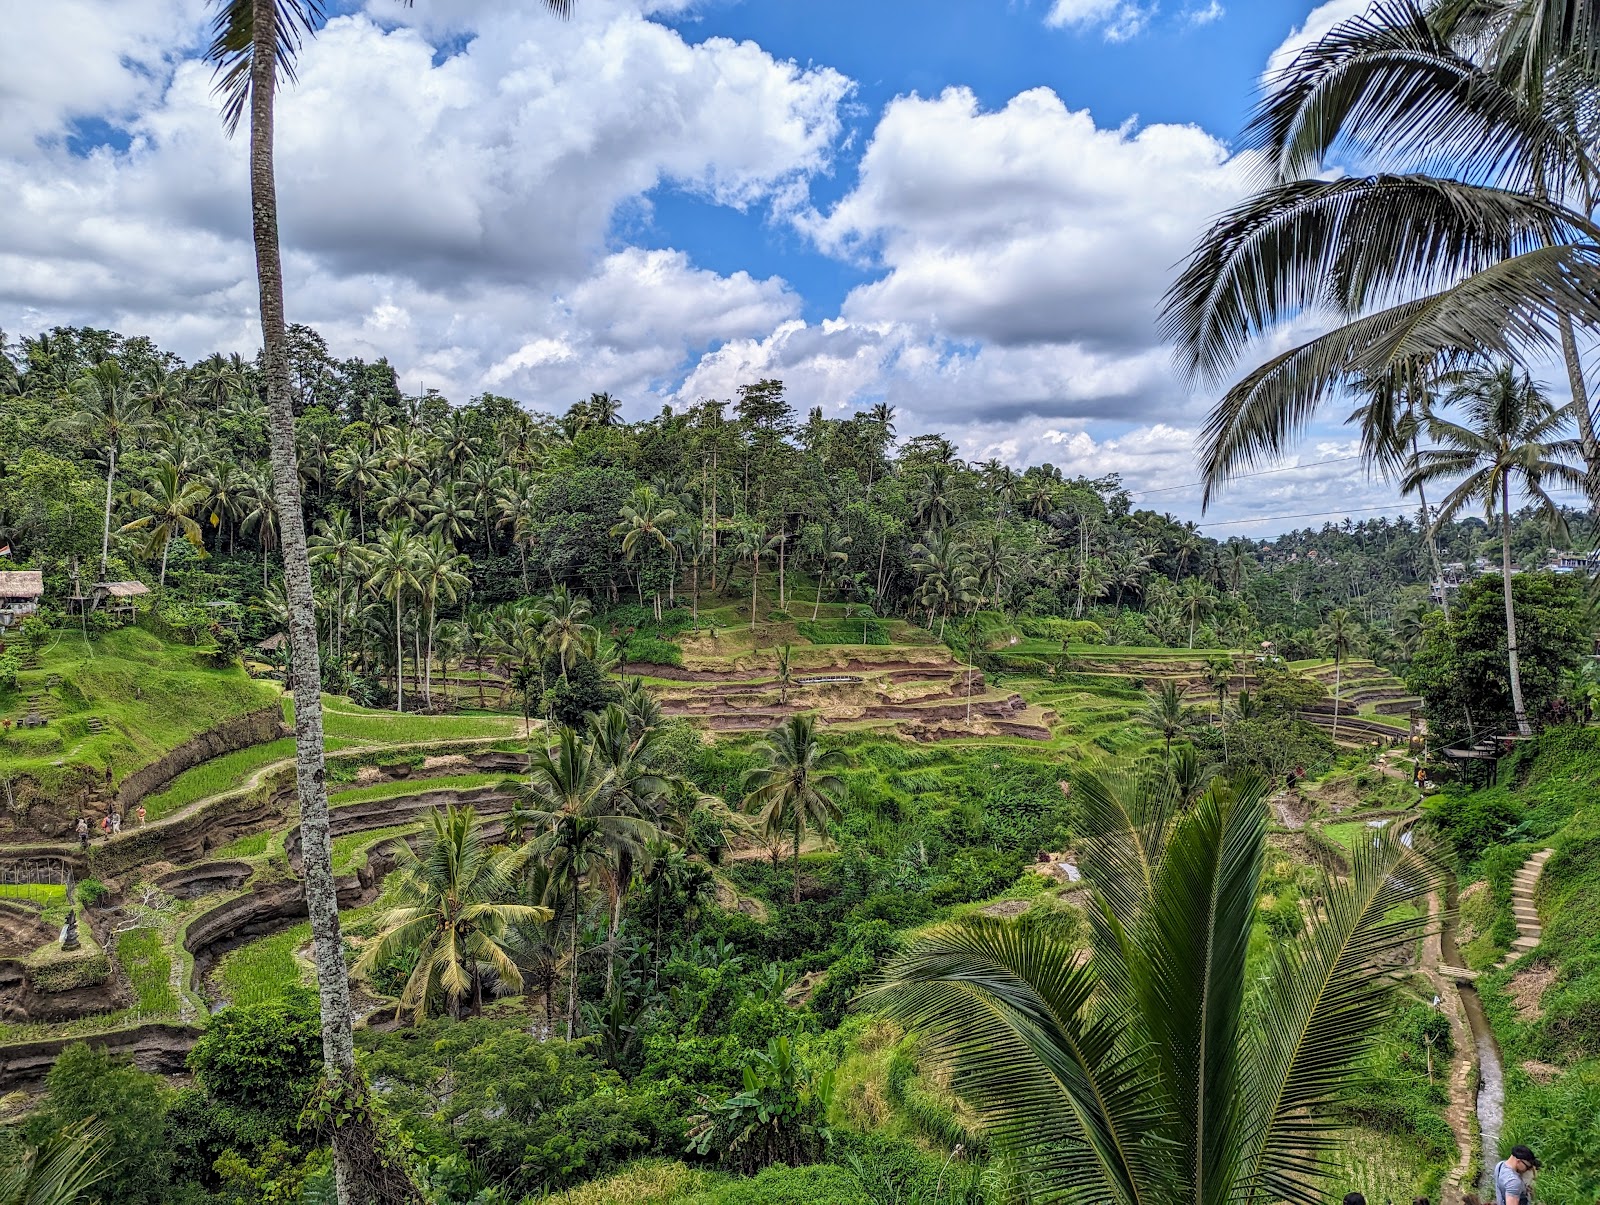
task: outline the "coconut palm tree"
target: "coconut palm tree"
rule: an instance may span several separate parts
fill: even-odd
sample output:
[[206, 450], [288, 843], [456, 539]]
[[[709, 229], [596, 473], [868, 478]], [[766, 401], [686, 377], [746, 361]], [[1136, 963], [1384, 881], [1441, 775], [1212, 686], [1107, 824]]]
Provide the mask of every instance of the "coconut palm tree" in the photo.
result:
[[1417, 452], [1407, 488], [1429, 481], [1459, 481], [1441, 503], [1436, 524], [1448, 523], [1468, 502], [1480, 503], [1490, 522], [1498, 512], [1501, 536], [1501, 566], [1507, 633], [1507, 654], [1513, 711], [1520, 734], [1531, 733], [1522, 694], [1512, 587], [1511, 532], [1511, 497], [1513, 478], [1522, 494], [1558, 527], [1562, 525], [1560, 509], [1545, 487], [1550, 483], [1584, 488], [1587, 475], [1570, 462], [1581, 452], [1577, 442], [1563, 436], [1570, 414], [1555, 409], [1526, 374], [1506, 366], [1468, 370], [1453, 379], [1446, 395], [1447, 405], [1461, 409], [1464, 421], [1458, 423], [1434, 414], [1427, 423], [1430, 438], [1439, 446]]
[[1396, 1005], [1397, 979], [1382, 968], [1385, 956], [1418, 940], [1427, 917], [1396, 918], [1398, 909], [1421, 901], [1444, 881], [1439, 869], [1385, 834], [1354, 852], [1349, 877], [1324, 880], [1318, 922], [1297, 940], [1280, 942], [1259, 962], [1250, 957], [1267, 837], [1266, 789], [1258, 779], [1208, 790], [1187, 810], [1166, 778], [1090, 771], [1074, 779], [1074, 798], [1085, 810], [1080, 865], [1097, 898], [1091, 908], [1092, 958], [1050, 930], [982, 916], [945, 924], [912, 940], [864, 1002], [913, 1030], [963, 1099], [979, 1112], [986, 1137], [1019, 1166], [1037, 1199], [1116, 1202], [1291, 1202], [1314, 1205], [1327, 1199], [1342, 1134], [1337, 1112], [1364, 1092], [1363, 1061]]
[[528, 824], [539, 834], [529, 845], [549, 870], [546, 902], [565, 903], [571, 912], [568, 952], [567, 1038], [572, 1038], [577, 1015], [578, 972], [577, 939], [582, 916], [581, 891], [584, 881], [602, 877], [616, 884], [619, 854], [639, 860], [659, 831], [651, 821], [619, 809], [613, 777], [602, 756], [573, 730], [563, 727], [553, 749], [535, 749], [531, 756], [530, 780], [521, 795], [531, 812]]
[[470, 994], [474, 1010], [480, 1009], [483, 969], [491, 968], [503, 984], [520, 991], [522, 973], [504, 948], [503, 937], [509, 925], [542, 922], [551, 917], [550, 909], [513, 902], [519, 873], [533, 853], [530, 846], [496, 849], [488, 843], [473, 808], [449, 806], [431, 811], [417, 852], [402, 845], [397, 853], [397, 870], [386, 882], [386, 895], [395, 901], [380, 913], [378, 936], [366, 946], [353, 969], [367, 974], [403, 952], [417, 950], [417, 961], [400, 995], [395, 1015], [409, 1008], [417, 1022], [425, 1018], [439, 995], [451, 1017], [459, 1018], [463, 1000]]
[[1207, 664], [1206, 679], [1218, 701], [1218, 713], [1221, 729], [1224, 763], [1228, 762], [1227, 735], [1227, 701], [1232, 689], [1232, 680], [1235, 669], [1232, 657], [1220, 656], [1211, 659]]
[[148, 486], [133, 493], [132, 504], [146, 513], [120, 527], [121, 532], [142, 531], [147, 533], [144, 555], [152, 557], [159, 548], [161, 561], [158, 585], [163, 591], [171, 543], [174, 538], [186, 539], [203, 558], [205, 554], [202, 526], [193, 516], [207, 501], [209, 492], [203, 481], [182, 478], [177, 467], [168, 461], [159, 463]]
[[415, 573], [417, 588], [426, 611], [426, 645], [424, 699], [431, 702], [431, 674], [439, 603], [454, 604], [471, 582], [466, 571], [471, 565], [470, 559], [459, 553], [440, 533], [434, 532], [416, 543]]
[[343, 449], [334, 456], [335, 480], [337, 487], [354, 496], [357, 506], [357, 533], [361, 542], [365, 541], [365, 504], [369, 493], [378, 487], [384, 468], [383, 458], [367, 444], [361, 443]]
[[[1209, 229], [1165, 301], [1164, 325], [1191, 373], [1216, 379], [1228, 371], [1251, 341], [1305, 312], [1333, 312], [1346, 324], [1267, 361], [1230, 389], [1210, 413], [1202, 462], [1207, 501], [1226, 476], [1282, 449], [1341, 385], [1484, 352], [1509, 358], [1560, 343], [1568, 364], [1585, 457], [1598, 456], [1571, 323], [1599, 323], [1600, 233], [1591, 221], [1597, 181], [1592, 132], [1586, 124], [1600, 76], [1566, 56], [1595, 54], [1583, 39], [1520, 40], [1506, 28], [1535, 29], [1552, 6], [1488, 0], [1421, 5], [1410, 0], [1381, 0], [1366, 13], [1338, 24], [1273, 78], [1244, 138], [1271, 165], [1272, 181]], [[1361, 171], [1324, 173], [1324, 158], [1333, 150]], [[1557, 13], [1547, 28], [1577, 29]]]
[[793, 835], [793, 903], [799, 903], [799, 858], [803, 831], [814, 828], [823, 831], [841, 818], [840, 801], [847, 787], [837, 772], [847, 764], [842, 751], [825, 749], [816, 737], [814, 716], [796, 715], [785, 718], [758, 749], [767, 764], [746, 771], [742, 780], [745, 810], [759, 812], [759, 823], [768, 840], [774, 844], [786, 834]]
[[1191, 577], [1184, 580], [1179, 589], [1178, 603], [1188, 623], [1188, 647], [1193, 650], [1196, 627], [1199, 621], [1210, 617], [1216, 607], [1216, 595], [1199, 577]]
[[335, 614], [334, 657], [341, 660], [343, 651], [343, 627], [346, 610], [345, 593], [347, 581], [359, 570], [361, 547], [347, 510], [337, 509], [318, 524], [315, 532], [308, 540], [308, 555], [316, 562], [325, 566], [333, 578], [335, 590]]
[[403, 608], [407, 595], [420, 590], [418, 542], [404, 523], [397, 521], [390, 524], [383, 535], [368, 545], [363, 557], [367, 577], [365, 587], [392, 601], [395, 645], [396, 712], [403, 711], [404, 686], [403, 677]]
[[591, 651], [598, 636], [598, 630], [586, 622], [592, 612], [589, 602], [581, 596], [574, 595], [563, 585], [557, 585], [543, 602], [542, 609], [545, 619], [541, 634], [548, 651], [556, 653], [560, 660], [563, 678], [567, 677], [568, 660], [571, 653]]
[[96, 1122], [77, 1124], [36, 1145], [22, 1150], [18, 1159], [0, 1170], [0, 1205], [77, 1205], [95, 1200], [90, 1191], [112, 1170], [105, 1158], [109, 1146], [103, 1127]]
[[91, 441], [103, 451], [107, 470], [102, 549], [99, 571], [101, 581], [106, 577], [114, 491], [119, 457], [127, 447], [156, 428], [156, 422], [119, 363], [107, 359], [89, 369], [72, 387], [66, 400], [70, 408], [59, 424], [61, 429]]
[[[671, 524], [677, 517], [677, 511], [668, 506], [652, 487], [646, 485], [635, 488], [628, 502], [619, 509], [620, 521], [611, 528], [611, 535], [620, 537], [625, 560], [633, 561], [642, 547], [655, 546], [672, 554], [676, 550], [668, 533]], [[660, 619], [661, 601], [659, 591], [654, 599], [656, 617]], [[640, 580], [641, 603], [643, 579], [641, 573]]]
[[1334, 707], [1332, 731], [1332, 739], [1337, 740], [1342, 688], [1342, 662], [1349, 654], [1355, 633], [1355, 618], [1347, 608], [1332, 608], [1327, 614], [1318, 635], [1323, 647], [1333, 654], [1335, 665]]
[[787, 692], [793, 682], [792, 663], [792, 645], [787, 643], [774, 650], [775, 662], [775, 680], [780, 688], [780, 706], [787, 706]]
[[854, 543], [852, 537], [831, 527], [822, 529], [817, 555], [819, 565], [817, 593], [814, 602], [813, 621], [817, 620], [830, 569], [837, 565], [842, 568], [848, 561], [850, 544]]
[[1163, 679], [1153, 697], [1147, 701], [1143, 719], [1164, 739], [1166, 758], [1170, 763], [1173, 738], [1182, 734], [1190, 719], [1190, 712], [1183, 702], [1185, 690], [1175, 679]]

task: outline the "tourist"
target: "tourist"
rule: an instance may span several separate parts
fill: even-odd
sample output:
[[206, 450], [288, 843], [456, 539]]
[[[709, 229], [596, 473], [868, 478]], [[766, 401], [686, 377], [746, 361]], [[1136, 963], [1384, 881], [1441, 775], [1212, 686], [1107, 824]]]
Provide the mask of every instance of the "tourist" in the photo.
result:
[[147, 815], [146, 806], [141, 803], [137, 807], [137, 813], [138, 823], [141, 828], [145, 825]]
[[112, 835], [120, 835], [122, 824], [122, 818], [120, 812], [113, 811], [110, 815], [111, 831]]
[[76, 829], [80, 844], [80, 850], [87, 850], [89, 841], [89, 826], [86, 817], [80, 815], [77, 822]]
[[101, 819], [100, 825], [105, 836], [109, 838], [111, 831], [111, 816], [109, 812]]
[[1528, 1205], [1531, 1198], [1531, 1187], [1534, 1172], [1540, 1167], [1540, 1163], [1530, 1148], [1524, 1145], [1515, 1145], [1512, 1149], [1509, 1157], [1495, 1166], [1493, 1179], [1496, 1205]]

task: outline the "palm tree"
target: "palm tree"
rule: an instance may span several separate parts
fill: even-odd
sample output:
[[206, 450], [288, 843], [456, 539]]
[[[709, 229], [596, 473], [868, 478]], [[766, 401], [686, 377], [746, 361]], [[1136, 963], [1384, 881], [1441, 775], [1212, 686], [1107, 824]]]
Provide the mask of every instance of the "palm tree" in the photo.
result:
[[650, 821], [618, 810], [613, 792], [614, 780], [602, 757], [572, 729], [562, 728], [554, 749], [536, 749], [531, 756], [530, 780], [522, 795], [532, 810], [529, 825], [541, 833], [529, 846], [549, 869], [546, 900], [570, 903], [571, 913], [568, 954], [567, 1038], [572, 1038], [577, 1015], [578, 972], [577, 941], [581, 917], [581, 889], [584, 881], [600, 874], [616, 882], [618, 855], [626, 852], [631, 859], [643, 857], [650, 841], [660, 833]]
[[592, 648], [598, 633], [594, 627], [586, 622], [592, 612], [589, 602], [581, 596], [571, 594], [564, 585], [557, 585], [543, 604], [546, 619], [541, 634], [547, 649], [559, 655], [563, 678], [567, 677], [568, 657], [571, 652], [583, 652]]
[[736, 540], [730, 551], [735, 561], [751, 563], [751, 593], [750, 630], [755, 631], [760, 563], [763, 553], [774, 547], [774, 541], [767, 536], [764, 526], [754, 521], [745, 521], [736, 528]]
[[102, 1125], [90, 1122], [73, 1126], [45, 1140], [35, 1147], [25, 1148], [15, 1162], [0, 1169], [0, 1205], [77, 1205], [91, 1201], [90, 1191], [112, 1170], [106, 1159], [108, 1144]]
[[417, 542], [404, 523], [396, 521], [387, 528], [381, 537], [368, 546], [364, 557], [367, 576], [366, 587], [391, 600], [393, 604], [395, 655], [396, 712], [403, 712], [403, 639], [402, 608], [407, 593], [420, 589]]
[[385, 908], [379, 921], [380, 933], [364, 950], [353, 969], [367, 974], [409, 949], [417, 951], [417, 960], [398, 1001], [396, 1015], [409, 1008], [418, 1022], [427, 1017], [432, 1001], [442, 992], [449, 1015], [459, 1018], [463, 998], [471, 994], [474, 1011], [481, 1007], [482, 968], [488, 967], [510, 988], [521, 989], [521, 973], [501, 943], [509, 924], [545, 922], [553, 914], [545, 907], [513, 903], [518, 875], [532, 853], [531, 847], [495, 849], [488, 844], [473, 808], [448, 805], [444, 811], [432, 810], [417, 853], [402, 845], [397, 855], [397, 871], [386, 883], [386, 892], [397, 902]]
[[[633, 492], [628, 503], [623, 504], [619, 511], [620, 521], [611, 528], [611, 535], [621, 537], [621, 546], [625, 559], [632, 561], [643, 545], [647, 547], [651, 544], [670, 552], [675, 550], [668, 533], [668, 527], [677, 517], [677, 512], [664, 504], [654, 489], [647, 485], [638, 487]], [[659, 590], [655, 596], [655, 612], [659, 620], [661, 612]], [[640, 575], [641, 603], [643, 579]]]
[[334, 461], [337, 487], [355, 496], [358, 512], [357, 533], [360, 540], [365, 541], [365, 504], [368, 494], [377, 487], [382, 477], [384, 465], [383, 458], [372, 448], [364, 444], [357, 444], [336, 454]]
[[813, 622], [817, 619], [830, 568], [836, 563], [841, 567], [847, 563], [849, 555], [848, 549], [853, 542], [853, 538], [830, 527], [822, 530], [820, 547], [817, 554], [819, 563], [817, 593], [814, 601]]
[[343, 650], [343, 624], [346, 611], [345, 590], [348, 579], [359, 567], [361, 546], [354, 531], [348, 511], [336, 509], [324, 520], [319, 523], [315, 533], [308, 539], [308, 555], [317, 562], [326, 566], [333, 576], [335, 587], [335, 620], [334, 659], [341, 659]]
[[1180, 588], [1178, 598], [1179, 605], [1188, 622], [1188, 648], [1193, 649], [1197, 622], [1208, 617], [1214, 612], [1216, 603], [1214, 592], [1199, 577], [1192, 577], [1184, 580]]
[[786, 706], [787, 700], [787, 692], [793, 680], [791, 664], [792, 660], [792, 645], [787, 643], [774, 650], [775, 658], [775, 680], [780, 687], [780, 706]]
[[[1275, 180], [1211, 227], [1166, 298], [1164, 324], [1191, 372], [1214, 378], [1226, 372], [1252, 339], [1307, 311], [1332, 311], [1346, 324], [1269, 360], [1228, 391], [1209, 417], [1202, 465], [1207, 499], [1226, 476], [1281, 450], [1341, 384], [1483, 352], [1506, 357], [1547, 347], [1559, 329], [1592, 481], [1598, 455], [1571, 323], [1596, 324], [1600, 232], [1591, 222], [1597, 176], [1586, 115], [1593, 107], [1600, 75], [1563, 57], [1594, 54], [1586, 43], [1501, 36], [1535, 10], [1570, 35], [1576, 27], [1543, 4], [1457, 3], [1421, 6], [1409, 0], [1383, 0], [1366, 14], [1340, 23], [1274, 78], [1245, 136], [1273, 169]], [[1343, 162], [1365, 169], [1328, 179], [1322, 159], [1337, 146]], [[1489, 13], [1491, 30], [1457, 16]]]
[[1354, 851], [1350, 877], [1325, 880], [1319, 922], [1296, 941], [1280, 943], [1259, 963], [1249, 957], [1267, 839], [1266, 791], [1259, 779], [1208, 791], [1186, 811], [1172, 785], [1095, 772], [1077, 778], [1086, 824], [1080, 865], [1097, 898], [1090, 914], [1093, 957], [1082, 959], [1075, 940], [989, 916], [947, 923], [913, 940], [867, 996], [867, 1003], [915, 1031], [980, 1116], [986, 1136], [1019, 1165], [1039, 1199], [1080, 1199], [1139, 1205], [1150, 1202], [1288, 1201], [1308, 1205], [1325, 1201], [1341, 1135], [1335, 1112], [1365, 1090], [1361, 1064], [1395, 1005], [1396, 979], [1382, 970], [1384, 956], [1415, 941], [1427, 926], [1426, 916], [1392, 920], [1396, 910], [1422, 900], [1444, 880], [1438, 869], [1387, 835]]
[[1185, 691], [1178, 681], [1171, 679], [1162, 679], [1155, 695], [1147, 702], [1143, 719], [1163, 738], [1167, 760], [1171, 760], [1171, 748], [1174, 737], [1182, 734], [1190, 718], [1189, 711], [1183, 702]]
[[441, 600], [449, 604], [454, 603], [471, 582], [465, 570], [470, 566], [470, 560], [461, 554], [438, 533], [434, 531], [416, 544], [415, 575], [418, 589], [426, 610], [426, 646], [424, 699], [431, 704], [431, 677], [438, 606]]
[[177, 467], [168, 461], [158, 465], [148, 487], [135, 492], [132, 499], [134, 505], [146, 513], [119, 528], [121, 532], [144, 531], [148, 533], [143, 555], [152, 556], [159, 547], [161, 563], [158, 585], [163, 591], [171, 543], [174, 537], [182, 537], [205, 556], [202, 526], [192, 515], [208, 500], [209, 492], [203, 481], [181, 478]]
[[1424, 481], [1460, 480], [1442, 502], [1436, 524], [1450, 521], [1469, 502], [1479, 502], [1491, 522], [1498, 510], [1501, 533], [1502, 573], [1510, 688], [1515, 719], [1522, 736], [1531, 732], [1522, 695], [1512, 585], [1510, 508], [1513, 477], [1524, 495], [1553, 523], [1561, 525], [1560, 508], [1545, 489], [1548, 481], [1584, 489], [1587, 476], [1568, 462], [1579, 450], [1575, 441], [1560, 437], [1570, 415], [1554, 409], [1527, 375], [1504, 366], [1469, 370], [1455, 378], [1445, 400], [1465, 412], [1462, 424], [1431, 415], [1427, 430], [1439, 447], [1418, 452], [1406, 486], [1420, 486]]
[[107, 470], [102, 549], [99, 571], [100, 578], [104, 581], [107, 571], [112, 510], [118, 459], [123, 450], [142, 435], [154, 430], [156, 423], [117, 361], [105, 360], [87, 371], [71, 389], [68, 400], [72, 408], [60, 423], [65, 430], [91, 440], [104, 451]]
[[1232, 678], [1235, 668], [1231, 658], [1223, 656], [1211, 659], [1207, 666], [1207, 681], [1217, 698], [1222, 737], [1224, 762], [1228, 762], [1227, 735], [1227, 700], [1232, 688]]
[[845, 783], [836, 772], [847, 764], [842, 751], [824, 749], [816, 736], [813, 715], [793, 715], [783, 721], [758, 749], [767, 764], [745, 771], [742, 781], [746, 811], [759, 809], [759, 822], [769, 841], [775, 843], [785, 834], [793, 834], [793, 903], [799, 903], [799, 858], [803, 831], [809, 828], [824, 830], [842, 817], [839, 800], [845, 792]]
[[1342, 687], [1342, 661], [1349, 654], [1354, 636], [1355, 620], [1350, 611], [1342, 607], [1333, 609], [1328, 612], [1319, 635], [1323, 644], [1334, 656], [1336, 674], [1335, 679], [1332, 739], [1337, 740]]

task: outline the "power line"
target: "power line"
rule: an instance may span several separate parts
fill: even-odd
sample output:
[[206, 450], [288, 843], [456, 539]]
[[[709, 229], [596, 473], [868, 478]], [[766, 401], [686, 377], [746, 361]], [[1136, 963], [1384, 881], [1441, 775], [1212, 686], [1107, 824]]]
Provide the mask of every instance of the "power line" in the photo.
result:
[[[1362, 459], [1359, 454], [1283, 467], [1250, 473], [1230, 475], [1229, 481], [1239, 480], [1347, 462]], [[1142, 496], [1196, 488], [1207, 484], [1204, 480], [1180, 485], [1142, 490], [1130, 491], [1130, 496]]]
[[1388, 505], [1362, 508], [1349, 508], [1328, 512], [1275, 515], [1215, 523], [1204, 523], [1200, 525], [1207, 528], [1227, 527], [1292, 519], [1335, 517], [1358, 513], [1403, 511], [1408, 509], [1404, 501]]

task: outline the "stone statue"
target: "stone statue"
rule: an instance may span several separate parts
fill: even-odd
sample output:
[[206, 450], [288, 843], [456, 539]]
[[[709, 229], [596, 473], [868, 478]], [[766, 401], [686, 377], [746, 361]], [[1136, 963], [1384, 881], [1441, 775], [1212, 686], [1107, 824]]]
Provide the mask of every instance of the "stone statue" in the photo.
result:
[[69, 870], [66, 877], [67, 918], [61, 933], [60, 946], [64, 952], [77, 950], [80, 946], [75, 898], [76, 880]]

